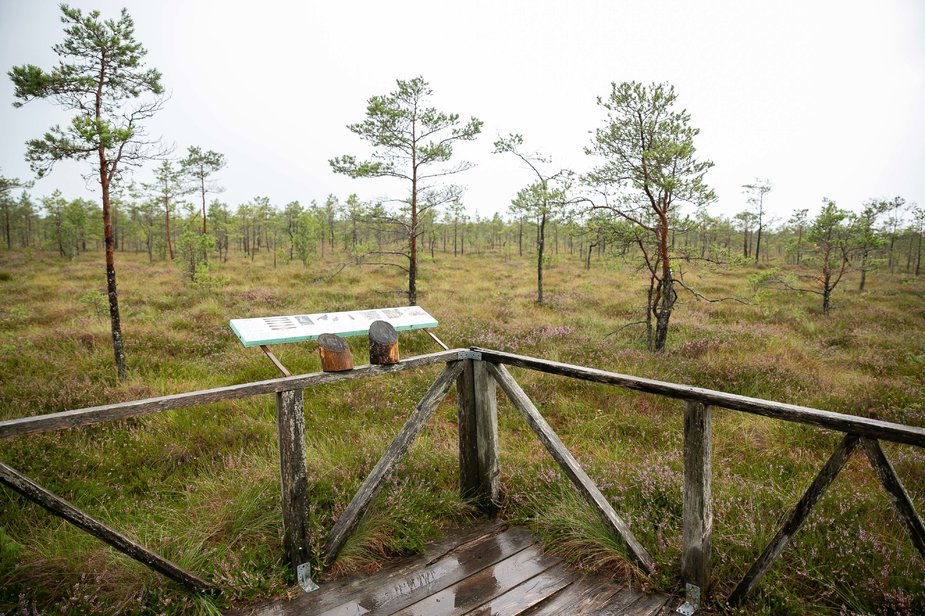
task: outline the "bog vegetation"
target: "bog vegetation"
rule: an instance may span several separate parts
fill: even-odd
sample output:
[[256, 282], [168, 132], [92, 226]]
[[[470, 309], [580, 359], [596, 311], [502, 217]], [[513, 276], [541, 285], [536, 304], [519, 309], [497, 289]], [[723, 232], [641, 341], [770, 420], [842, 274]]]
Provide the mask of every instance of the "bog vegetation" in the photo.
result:
[[[918, 426], [925, 425], [925, 284], [921, 260], [925, 210], [901, 198], [873, 198], [851, 210], [824, 198], [817, 211], [799, 209], [786, 221], [769, 225], [765, 202], [772, 182], [743, 179], [749, 207], [732, 218], [712, 215], [707, 162], [696, 157], [696, 130], [668, 84], [615, 84], [599, 103], [606, 118], [588, 145], [593, 171], [581, 176], [524, 147], [530, 138], [512, 134], [495, 142], [496, 153], [517, 156], [537, 178], [513, 196], [509, 211], [486, 218], [469, 213], [460, 189], [444, 181], [469, 167], [453, 158], [453, 142], [478, 138], [482, 122], [429, 108], [430, 86], [421, 78], [397, 82], [397, 91], [370, 99], [366, 120], [348, 128], [374, 147], [369, 161], [346, 155], [330, 160], [335, 173], [404, 180], [393, 202], [366, 202], [354, 195], [330, 195], [321, 202], [272, 203], [266, 196], [235, 205], [217, 199], [224, 155], [196, 145], [174, 160], [160, 160], [133, 183], [123, 164], [146, 159], [137, 123], [115, 128], [103, 116], [145, 91], [160, 93], [158, 72], [140, 72], [126, 85], [100, 78], [88, 103], [75, 94], [90, 82], [64, 67], [79, 49], [84, 68], [95, 59], [93, 45], [113, 45], [138, 72], [143, 54], [127, 14], [109, 23], [63, 6], [67, 40], [55, 49], [65, 63], [49, 72], [28, 65], [10, 71], [22, 102], [47, 97], [77, 113], [72, 125], [29, 143], [29, 160], [42, 173], [58, 158], [90, 156], [103, 188], [101, 203], [60, 194], [33, 195], [26, 181], [0, 176], [0, 293], [0, 420], [274, 377], [274, 368], [259, 351], [242, 349], [226, 324], [229, 318], [341, 310], [419, 302], [441, 321], [439, 335], [451, 346], [476, 345]], [[193, 613], [284, 594], [290, 581], [282, 557], [273, 400], [269, 396], [1, 442], [0, 458], [155, 551], [227, 589], [219, 598], [194, 597], [4, 489], [0, 494], [0, 611]], [[682, 477], [680, 403], [536, 374], [517, 374], [527, 392], [658, 562], [658, 573], [640, 582], [675, 592], [681, 543]], [[925, 569], [866, 462], [856, 455], [752, 598], [748, 613], [904, 613], [925, 611]], [[834, 447], [837, 434], [718, 410], [714, 422], [715, 595], [723, 598], [743, 575]], [[305, 396], [312, 538], [319, 543], [434, 375], [426, 371], [325, 387]], [[469, 520], [475, 511], [457, 497], [456, 407], [447, 400], [337, 562], [333, 574], [374, 567], [385, 556], [413, 551], [442, 527]], [[558, 473], [519, 418], [501, 402], [502, 517], [533, 526], [553, 547], [588, 568], [627, 567], [624, 555]], [[888, 451], [920, 512], [925, 509], [925, 454], [897, 445]], [[313, 344], [294, 344], [274, 350], [293, 373], [319, 370]], [[400, 337], [403, 356], [433, 351], [433, 341], [420, 333]], [[364, 340], [352, 339], [355, 364], [364, 364]], [[158, 110], [157, 100], [136, 108], [141, 120]]]

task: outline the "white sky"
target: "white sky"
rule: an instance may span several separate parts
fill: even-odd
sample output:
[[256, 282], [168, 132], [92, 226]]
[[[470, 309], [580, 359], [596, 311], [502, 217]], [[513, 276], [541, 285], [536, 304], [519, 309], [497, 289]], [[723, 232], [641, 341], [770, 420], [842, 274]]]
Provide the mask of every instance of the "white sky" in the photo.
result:
[[[783, 220], [796, 208], [816, 208], [824, 195], [853, 210], [866, 198], [900, 196], [925, 204], [925, 3], [916, 0], [751, 2], [747, 1], [505, 1], [283, 2], [80, 0], [71, 4], [112, 18], [125, 5], [136, 22], [136, 38], [148, 49], [148, 65], [159, 69], [172, 96], [165, 109], [149, 124], [149, 133], [175, 144], [179, 156], [192, 144], [225, 153], [229, 163], [218, 179], [227, 190], [219, 197], [233, 206], [264, 194], [276, 205], [356, 192], [362, 199], [401, 195], [405, 187], [385, 180], [356, 180], [332, 174], [327, 160], [340, 154], [366, 154], [366, 146], [345, 125], [363, 120], [368, 97], [393, 91], [396, 80], [421, 75], [432, 84], [437, 108], [486, 122], [479, 140], [457, 147], [457, 159], [477, 162], [477, 168], [456, 177], [467, 189], [463, 203], [483, 216], [506, 209], [515, 192], [532, 179], [512, 157], [490, 154], [498, 133], [521, 132], [528, 147], [552, 156], [555, 165], [585, 171], [591, 162], [582, 150], [604, 117], [594, 101], [610, 92], [610, 81], [672, 82], [701, 133], [695, 142], [700, 156], [716, 162], [706, 177], [720, 199], [710, 211], [730, 215], [745, 207], [741, 185], [761, 176], [775, 185], [765, 203]], [[50, 46], [63, 39], [57, 3], [46, 0], [0, 0], [0, 68], [29, 63], [49, 69], [56, 60]], [[28, 178], [24, 142], [66, 118], [48, 102], [37, 101], [13, 110], [12, 84], [0, 78], [0, 174]], [[61, 164], [32, 190], [39, 197], [59, 187], [67, 197], [98, 197], [98, 184], [84, 184], [88, 164]], [[150, 180], [150, 167], [135, 176], [141, 181]]]

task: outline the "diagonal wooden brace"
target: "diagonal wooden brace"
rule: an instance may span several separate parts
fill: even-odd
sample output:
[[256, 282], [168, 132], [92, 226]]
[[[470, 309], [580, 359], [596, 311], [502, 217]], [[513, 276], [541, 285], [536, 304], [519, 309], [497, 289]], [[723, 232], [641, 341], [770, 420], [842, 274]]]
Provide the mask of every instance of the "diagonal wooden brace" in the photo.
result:
[[649, 573], [654, 572], [655, 568], [654, 560], [635, 537], [624, 520], [620, 517], [577, 461], [571, 454], [527, 396], [503, 365], [486, 363], [489, 372], [501, 387], [514, 406], [523, 416], [541, 442], [569, 479], [579, 493], [597, 513], [605, 525], [624, 542], [632, 555]]
[[728, 605], [740, 605], [777, 558], [803, 523], [813, 507], [821, 498], [842, 469], [859, 442], [859, 437], [847, 433], [830, 458], [791, 512], [781, 528], [746, 574], [727, 600]]
[[217, 593], [218, 588], [145, 548], [69, 503], [69, 502], [47, 490], [26, 476], [0, 462], [0, 482], [16, 491], [24, 497], [106, 543], [117, 550], [150, 568], [184, 586], [195, 591]]
[[921, 556], [925, 560], [925, 527], [908, 494], [877, 439], [862, 438], [861, 442], [872, 467], [881, 483], [888, 493], [891, 501], [911, 540]]
[[455, 361], [449, 363], [430, 387], [411, 415], [335, 524], [327, 537], [323, 565], [326, 569], [332, 565], [347, 539], [354, 530], [394, 470], [423, 428], [454, 382], [463, 370], [464, 362]]

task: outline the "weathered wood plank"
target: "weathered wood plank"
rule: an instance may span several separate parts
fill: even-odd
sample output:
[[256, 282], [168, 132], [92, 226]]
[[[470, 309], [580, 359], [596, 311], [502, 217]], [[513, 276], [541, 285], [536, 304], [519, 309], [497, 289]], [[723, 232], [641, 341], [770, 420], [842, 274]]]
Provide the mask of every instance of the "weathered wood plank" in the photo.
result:
[[401, 610], [392, 613], [398, 616], [447, 616], [464, 614], [558, 564], [559, 559], [544, 555], [540, 546], [532, 546], [507, 558], [469, 575], [460, 581], [436, 593], [429, 593], [421, 600]]
[[879, 480], [888, 493], [891, 501], [911, 540], [921, 556], [925, 560], [925, 527], [921, 518], [916, 511], [909, 495], [878, 441], [874, 439], [863, 438], [861, 441], [868, 459]]
[[616, 512], [607, 500], [571, 454], [508, 371], [501, 365], [486, 363], [489, 371], [518, 411], [522, 414], [533, 431], [578, 491], [600, 517], [604, 524], [614, 532], [626, 545], [633, 557], [649, 572], [653, 572], [655, 567], [653, 559], [635, 537], [625, 522]]
[[0, 421], [0, 440], [30, 433], [82, 426], [182, 408], [209, 404], [226, 400], [307, 388], [332, 383], [393, 373], [456, 360], [461, 350], [456, 349], [408, 358], [389, 366], [360, 366], [349, 372], [335, 373], [313, 373], [157, 397], [139, 400]]
[[626, 614], [629, 609], [647, 599], [647, 595], [638, 588], [628, 587], [612, 597], [605, 607], [594, 613], [601, 616], [613, 616]]
[[468, 359], [462, 361], [464, 369], [458, 378], [456, 386], [458, 430], [459, 466], [459, 481], [460, 497], [465, 500], [477, 500], [480, 494], [480, 481], [477, 439], [478, 437], [473, 365], [475, 360]]
[[821, 498], [842, 469], [859, 442], [859, 437], [848, 433], [843, 439], [797, 504], [791, 511], [783, 525], [741, 581], [727, 600], [728, 604], [734, 606], [740, 605], [790, 541], [814, 506]]
[[[651, 595], [638, 600], [619, 613], [625, 616], [654, 616], [660, 613], [670, 599], [665, 595]], [[604, 614], [613, 614], [614, 612], [605, 609]]]
[[686, 401], [683, 426], [684, 436], [683, 533], [682, 546], [682, 581], [698, 586], [705, 595], [710, 585], [711, 567], [711, 548], [713, 523], [711, 478], [712, 436], [712, 414], [709, 406], [698, 402]]
[[94, 518], [36, 483], [31, 479], [0, 461], [0, 482], [54, 514], [101, 540], [117, 550], [186, 587], [198, 592], [218, 592], [218, 588], [152, 552]]
[[333, 563], [346, 540], [353, 531], [392, 472], [418, 435], [436, 408], [446, 395], [450, 387], [463, 370], [462, 362], [455, 361], [448, 364], [428, 390], [387, 450], [380, 459], [359, 490], [329, 533], [326, 544], [323, 565], [328, 568]]
[[602, 576], [580, 578], [553, 596], [523, 612], [524, 616], [558, 616], [564, 614], [574, 615], [587, 614], [595, 614], [606, 606], [624, 587]]
[[284, 366], [266, 345], [260, 345], [259, 347], [270, 360], [276, 367], [284, 377], [292, 376], [290, 371]]
[[[539, 606], [554, 598], [573, 584], [578, 576], [566, 566], [559, 564], [524, 581], [516, 586], [467, 613], [472, 616], [517, 616], [528, 613], [531, 608]], [[576, 612], [567, 612], [572, 615]], [[466, 612], [453, 612], [462, 614]]]
[[539, 550], [533, 537], [526, 528], [513, 528], [505, 532], [474, 544], [463, 546], [438, 560], [405, 576], [370, 585], [357, 595], [344, 602], [317, 614], [321, 616], [346, 616], [359, 613], [375, 616], [392, 614], [413, 605], [458, 583], [464, 583], [474, 575], [528, 550], [534, 553]]
[[642, 378], [525, 356], [473, 347], [473, 351], [481, 353], [483, 360], [584, 380], [615, 385], [639, 391], [711, 405], [794, 422], [808, 424], [867, 437], [925, 447], [925, 428], [921, 428], [783, 403], [763, 400], [696, 387]]
[[474, 525], [449, 530], [443, 538], [427, 543], [422, 554], [386, 561], [380, 569], [374, 573], [363, 572], [324, 581], [318, 591], [310, 593], [300, 593], [291, 600], [274, 600], [229, 611], [228, 616], [285, 616], [295, 614], [317, 614], [351, 601], [362, 592], [368, 594], [379, 588], [394, 588], [401, 580], [411, 578], [416, 571], [422, 570], [451, 554], [455, 557], [470, 548], [497, 535], [506, 530], [506, 525], [500, 520], [488, 520]]
[[484, 513], [492, 515], [497, 511], [500, 494], [500, 475], [498, 459], [498, 437], [496, 384], [482, 361], [466, 360], [466, 366], [457, 383], [458, 402], [460, 461], [460, 492], [462, 498], [473, 501]]
[[304, 435], [303, 390], [295, 390], [276, 393], [281, 495], [284, 552], [292, 573], [296, 576], [299, 565], [310, 562], [310, 539], [308, 525], [308, 491]]

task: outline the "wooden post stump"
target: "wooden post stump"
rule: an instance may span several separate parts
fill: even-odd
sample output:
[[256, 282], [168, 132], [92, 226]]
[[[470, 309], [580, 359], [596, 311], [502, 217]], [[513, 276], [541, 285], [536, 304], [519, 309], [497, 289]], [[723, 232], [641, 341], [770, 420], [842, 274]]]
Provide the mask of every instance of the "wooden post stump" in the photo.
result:
[[346, 341], [342, 338], [333, 334], [326, 334], [319, 335], [317, 340], [322, 367], [323, 372], [339, 372], [352, 370], [354, 367], [350, 350]]
[[398, 335], [395, 329], [389, 322], [378, 320], [371, 324], [368, 332], [369, 338], [369, 344], [370, 364], [375, 365], [390, 365], [398, 363], [400, 358], [399, 354]]

